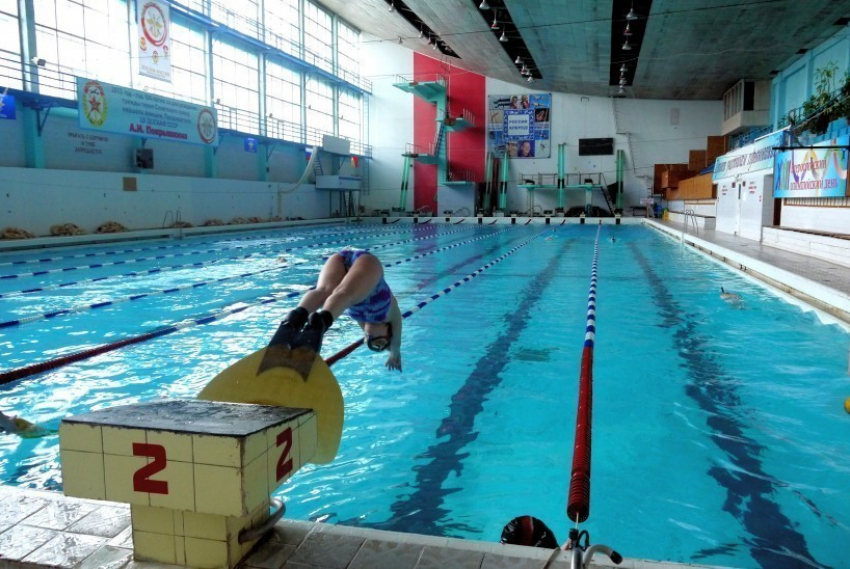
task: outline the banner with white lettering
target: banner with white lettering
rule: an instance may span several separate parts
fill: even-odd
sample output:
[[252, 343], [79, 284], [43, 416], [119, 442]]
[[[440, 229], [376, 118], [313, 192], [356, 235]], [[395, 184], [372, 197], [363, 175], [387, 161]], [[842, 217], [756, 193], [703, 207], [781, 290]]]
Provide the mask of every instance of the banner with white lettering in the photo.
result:
[[[775, 198], [822, 197], [843, 197], [847, 195], [848, 142], [850, 144], [850, 136], [845, 135], [822, 143], [809, 148], [789, 150], [777, 154], [774, 173], [774, 185], [773, 194]], [[829, 148], [817, 148], [817, 146], [826, 146]]]
[[770, 170], [773, 166], [773, 160], [776, 153], [775, 147], [782, 146], [785, 139], [785, 133], [781, 131], [771, 134], [751, 144], [734, 150], [717, 158], [711, 181], [716, 182], [723, 179], [760, 170]]
[[171, 75], [170, 52], [171, 47], [169, 7], [167, 3], [159, 0], [138, 0], [136, 5], [137, 13], [138, 49], [139, 74], [145, 76], [168, 82], [172, 81]]
[[80, 128], [128, 135], [143, 138], [161, 139], [207, 146], [217, 146], [219, 142], [216, 109], [176, 100], [145, 92], [77, 77], [78, 108]]

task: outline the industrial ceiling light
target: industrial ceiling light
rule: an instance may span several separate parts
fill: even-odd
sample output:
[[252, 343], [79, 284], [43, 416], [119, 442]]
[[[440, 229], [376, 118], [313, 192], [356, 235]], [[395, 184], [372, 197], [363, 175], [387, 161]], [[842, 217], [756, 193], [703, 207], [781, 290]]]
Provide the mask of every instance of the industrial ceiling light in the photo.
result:
[[521, 73], [525, 75], [525, 73], [526, 75], [529, 71], [528, 67], [524, 64], [523, 64], [521, 69]]
[[504, 30], [503, 30], [501, 35], [499, 39], [500, 42], [505, 43], [509, 41]]
[[420, 26], [420, 29], [419, 38], [423, 38], [424, 36], [424, 34], [422, 26]]
[[481, 10], [488, 10], [490, 9], [490, 5], [488, 4], [486, 0], [484, 0], [480, 3], [479, 8]]
[[432, 43], [432, 48], [433, 50], [437, 50], [437, 45], [438, 41], [435, 40], [433, 44]]
[[626, 39], [622, 47], [623, 50], [628, 51], [632, 49], [632, 47], [629, 43], [628, 39]]
[[636, 20], [639, 18], [638, 17], [634, 10], [633, 3], [632, 4], [631, 8], [629, 12], [626, 16], [626, 19], [630, 21]]
[[626, 79], [624, 78], [620, 78], [619, 85], [622, 87], [627, 85], [628, 84]]
[[620, 73], [623, 74], [625, 74], [628, 70], [625, 64], [623, 64], [620, 69]]
[[402, 44], [402, 38], [400, 35], [398, 38], [398, 44]]
[[624, 36], [629, 37], [632, 35], [632, 31], [630, 29], [630, 23], [627, 23], [627, 25], [623, 33]]
[[624, 87], [625, 86], [620, 86], [618, 91], [617, 94], [620, 95], [626, 95], [626, 91]]
[[522, 58], [518, 55], [514, 63], [517, 64], [517, 65], [522, 63]]
[[491, 27], [492, 30], [496, 30], [500, 28], [499, 27], [497, 19], [495, 15], [494, 14], [494, 18], [493, 22], [490, 27]]
[[534, 82], [534, 78], [533, 76], [529, 76], [527, 80], [530, 83]]
[[391, 1], [390, 7], [389, 7], [388, 11], [390, 12], [394, 12], [395, 10], [394, 2]]

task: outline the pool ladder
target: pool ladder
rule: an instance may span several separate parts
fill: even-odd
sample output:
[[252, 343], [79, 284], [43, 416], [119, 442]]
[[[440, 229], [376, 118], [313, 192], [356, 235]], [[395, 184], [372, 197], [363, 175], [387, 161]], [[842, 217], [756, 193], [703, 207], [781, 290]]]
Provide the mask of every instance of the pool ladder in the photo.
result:
[[168, 221], [170, 215], [172, 220], [171, 226], [178, 225], [176, 234], [172, 235], [173, 238], [178, 239], [183, 239], [183, 229], [180, 223], [182, 221], [180, 209], [176, 209], [176, 215], [175, 212], [171, 210], [167, 210], [164, 215], [162, 226], [163, 229], [169, 227]]
[[698, 226], [694, 209], [687, 209], [683, 211], [685, 218], [685, 227], [684, 232], [687, 233], [692, 225], [693, 226], [694, 234], [698, 234]]

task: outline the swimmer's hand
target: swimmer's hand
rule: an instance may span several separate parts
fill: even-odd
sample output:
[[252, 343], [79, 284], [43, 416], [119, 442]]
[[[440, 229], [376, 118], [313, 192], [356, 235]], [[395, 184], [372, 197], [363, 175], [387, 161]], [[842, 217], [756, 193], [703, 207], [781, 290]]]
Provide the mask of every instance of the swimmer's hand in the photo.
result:
[[402, 363], [401, 356], [400, 352], [396, 353], [396, 352], [391, 351], [389, 356], [385, 364], [388, 370], [398, 370], [400, 373], [402, 370]]

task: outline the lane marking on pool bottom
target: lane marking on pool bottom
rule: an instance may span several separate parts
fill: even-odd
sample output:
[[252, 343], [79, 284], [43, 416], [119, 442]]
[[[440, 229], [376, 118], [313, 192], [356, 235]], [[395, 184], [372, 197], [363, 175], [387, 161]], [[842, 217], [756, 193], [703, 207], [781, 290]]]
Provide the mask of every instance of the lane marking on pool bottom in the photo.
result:
[[[225, 309], [217, 313], [194, 319], [188, 319], [173, 325], [166, 326], [141, 335], [114, 342], [53, 359], [0, 373], [0, 385], [28, 377], [87, 359], [125, 347], [170, 334], [189, 327], [211, 323], [253, 307], [269, 304], [285, 299], [293, 298], [303, 294], [307, 291], [294, 291], [288, 293], [273, 295], [271, 297]], [[496, 234], [490, 234], [469, 240], [469, 242], [485, 238]], [[461, 244], [454, 244], [441, 249], [453, 248]]]
[[662, 327], [675, 330], [672, 336], [673, 346], [681, 360], [685, 363], [689, 384], [685, 386], [685, 392], [701, 409], [709, 414], [706, 421], [713, 434], [710, 438], [719, 449], [728, 455], [729, 463], [736, 466], [734, 473], [719, 465], [712, 466], [707, 473], [728, 493], [722, 509], [732, 514], [755, 539], [742, 541], [748, 544], [752, 558], [763, 567], [778, 567], [795, 566], [801, 559], [820, 567], [808, 549], [804, 536], [795, 530], [795, 524], [783, 514], [778, 504], [769, 497], [776, 494], [773, 478], [763, 471], [759, 456], [767, 452], [766, 448], [745, 434], [745, 428], [730, 411], [741, 404], [732, 381], [722, 380], [729, 377], [719, 364], [705, 354], [709, 352], [695, 322], [681, 309], [662, 279], [654, 271], [649, 261], [634, 243], [629, 243], [631, 248], [653, 291], [656, 305], [663, 320]]
[[[460, 286], [476, 277], [494, 265], [497, 264], [518, 250], [539, 237], [542, 232], [533, 237], [510, 250], [501, 256], [437, 293], [420, 302], [413, 307], [402, 314], [402, 318], [405, 319], [417, 312], [435, 300], [448, 294]], [[332, 365], [338, 361], [351, 353], [364, 343], [364, 339], [362, 337], [325, 360], [328, 366]], [[421, 255], [405, 260], [408, 261], [428, 254]], [[508, 230], [504, 230], [495, 234], [498, 234]]]
[[[505, 330], [487, 347], [485, 352], [475, 363], [473, 370], [460, 387], [450, 398], [449, 415], [441, 423], [436, 432], [436, 437], [444, 440], [430, 446], [421, 456], [431, 457], [430, 462], [418, 465], [413, 469], [416, 474], [415, 492], [399, 499], [390, 506], [393, 515], [386, 521], [362, 524], [374, 528], [434, 535], [443, 535], [438, 523], [446, 516], [442, 498], [448, 493], [441, 485], [454, 473], [459, 478], [463, 465], [463, 448], [475, 440], [475, 420], [482, 410], [486, 396], [502, 383], [500, 374], [511, 361], [510, 355], [511, 347], [528, 325], [529, 316], [558, 272], [559, 264], [567, 257], [560, 248], [552, 256], [545, 268], [529, 282], [528, 286], [518, 296], [521, 300], [519, 305], [505, 314]], [[527, 244], [531, 240], [516, 247], [512, 252]], [[440, 295], [434, 295], [427, 302]]]

